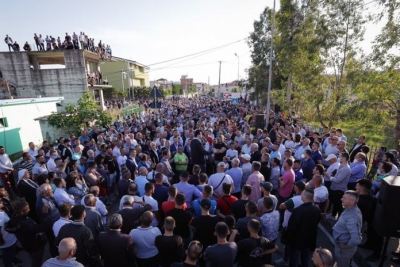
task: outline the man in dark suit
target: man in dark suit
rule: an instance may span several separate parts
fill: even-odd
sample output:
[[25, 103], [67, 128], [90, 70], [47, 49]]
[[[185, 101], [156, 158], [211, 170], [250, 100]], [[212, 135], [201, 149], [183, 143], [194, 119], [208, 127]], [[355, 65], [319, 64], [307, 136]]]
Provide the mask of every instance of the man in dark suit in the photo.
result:
[[61, 150], [62, 154], [62, 159], [65, 160], [67, 158], [69, 158], [71, 161], [72, 159], [73, 152], [71, 148], [71, 143], [70, 139], [66, 138], [65, 140], [64, 138], [64, 147], [62, 152]]
[[82, 205], [75, 205], [71, 210], [71, 214], [74, 220], [72, 223], [66, 224], [62, 226], [56, 239], [56, 244], [59, 244], [60, 241], [65, 238], [70, 237], [74, 238], [77, 243], [77, 248], [75, 256], [77, 261], [81, 263], [86, 266], [93, 264], [98, 260], [99, 253], [91, 230], [84, 224], [84, 219], [86, 215], [85, 211], [85, 207]]
[[202, 141], [203, 135], [201, 131], [202, 130], [196, 130], [195, 133], [195, 138], [191, 141], [191, 145], [192, 161], [194, 165], [196, 164], [200, 166], [202, 172], [206, 173], [206, 162], [204, 156], [209, 155], [213, 153], [212, 151], [206, 151], [203, 146]]
[[316, 246], [316, 242], [318, 227], [318, 225], [321, 219], [321, 212], [319, 208], [313, 204], [314, 193], [312, 189], [305, 189], [301, 195], [302, 205], [294, 209], [290, 218], [288, 224], [285, 234], [289, 251], [289, 266], [298, 266], [299, 256], [300, 254], [301, 262], [301, 267], [307, 267], [310, 259], [310, 251], [314, 250]]
[[132, 262], [134, 261], [134, 248], [132, 238], [128, 235], [121, 232], [121, 228], [123, 224], [123, 220], [121, 215], [117, 213], [114, 214], [109, 217], [109, 230], [105, 232], [101, 232], [98, 237], [98, 241], [97, 243], [99, 248], [100, 254], [104, 262], [104, 267], [111, 267], [116, 266], [125, 267], [132, 266]]
[[127, 157], [126, 166], [129, 170], [131, 174], [131, 179], [134, 180], [136, 175], [136, 171], [138, 170], [138, 165], [136, 159], [137, 152], [135, 149], [131, 149], [129, 152], [129, 156]]
[[253, 161], [260, 161], [261, 159], [261, 154], [258, 148], [258, 144], [256, 143], [252, 143], [250, 147], [251, 151], [250, 157], [251, 156], [250, 162], [253, 163]]
[[[116, 212], [122, 216], [123, 222], [124, 222], [122, 226], [118, 228], [124, 234], [129, 234], [131, 230], [137, 228], [140, 224], [140, 217], [145, 211], [149, 211], [153, 210], [151, 205], [141, 201], [135, 201], [133, 197], [133, 196], [128, 195], [124, 195], [121, 200], [123, 207], [122, 209]], [[133, 208], [133, 206], [135, 202], [143, 206], [137, 207]]]
[[160, 158], [159, 154], [157, 150], [157, 146], [156, 142], [151, 142], [150, 145], [150, 151], [149, 149], [150, 157], [151, 159], [154, 164], [158, 164], [160, 160]]
[[366, 137], [364, 135], [360, 135], [358, 139], [356, 144], [350, 149], [349, 153], [350, 157], [350, 161], [348, 162], [353, 162], [355, 157], [358, 154], [356, 153], [362, 152], [361, 150], [364, 145], [365, 147], [365, 139]]

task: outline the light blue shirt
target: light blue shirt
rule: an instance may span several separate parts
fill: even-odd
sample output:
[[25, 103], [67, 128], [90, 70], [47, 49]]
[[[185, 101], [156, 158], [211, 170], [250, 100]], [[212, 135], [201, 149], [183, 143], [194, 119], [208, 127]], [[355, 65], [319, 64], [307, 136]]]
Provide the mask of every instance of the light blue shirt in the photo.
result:
[[230, 175], [233, 181], [234, 181], [234, 185], [235, 189], [234, 189], [233, 193], [237, 193], [241, 191], [241, 184], [243, 173], [242, 169], [238, 167], [234, 167], [236, 168], [232, 168], [227, 171], [226, 174]]
[[310, 150], [311, 152], [311, 150], [310, 146], [306, 145], [308, 146], [303, 147], [305, 146], [301, 146], [296, 150], [295, 154], [295, 158], [298, 159], [302, 160], [303, 158], [302, 159], [302, 154], [303, 154], [305, 150]]
[[279, 150], [275, 151], [272, 151], [270, 155], [269, 163], [271, 164], [273, 159], [275, 158], [279, 158], [277, 159], [281, 160], [281, 152], [280, 154]]
[[337, 243], [343, 243], [351, 248], [355, 247], [361, 243], [362, 237], [361, 233], [362, 221], [362, 215], [360, 209], [356, 206], [352, 207], [346, 208], [340, 216], [336, 224], [334, 225], [332, 234], [334, 239]]
[[150, 258], [157, 255], [159, 253], [157, 248], [155, 245], [155, 238], [161, 234], [160, 230], [156, 227], [155, 227], [149, 226], [151, 227], [145, 228], [139, 227], [136, 229], [131, 230], [130, 234], [129, 234], [133, 240], [134, 245], [135, 249], [136, 247], [137, 257], [141, 259], [145, 259]]
[[189, 208], [193, 205], [191, 204], [194, 198], [200, 198], [202, 197], [202, 193], [193, 185], [190, 184], [186, 182], [182, 182], [182, 181], [174, 185], [176, 186], [178, 193], [182, 193], [185, 195], [186, 199], [186, 203], [188, 208]]
[[137, 186], [138, 191], [137, 191], [139, 196], [144, 196], [145, 194], [145, 184], [149, 182], [145, 176], [139, 176], [135, 178], [134, 182]]

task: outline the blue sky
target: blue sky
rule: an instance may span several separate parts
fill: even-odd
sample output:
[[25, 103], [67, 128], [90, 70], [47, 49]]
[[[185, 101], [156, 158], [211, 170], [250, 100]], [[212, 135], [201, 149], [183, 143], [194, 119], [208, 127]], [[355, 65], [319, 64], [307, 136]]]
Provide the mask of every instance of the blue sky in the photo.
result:
[[[260, 14], [268, 4], [271, 8], [273, 0], [168, 0], [152, 0], [142, 1], [130, 0], [106, 1], [102, 0], [94, 1], [49, 1], [15, 0], [2, 2], [2, 24], [0, 28], [0, 37], [8, 34], [21, 45], [27, 41], [33, 45], [33, 34], [60, 36], [63, 40], [66, 32], [70, 33], [83, 31], [95, 40], [96, 44], [101, 40], [112, 47], [113, 55], [134, 60], [147, 65], [187, 55], [231, 43], [247, 37], [253, 29], [253, 22], [258, 19]], [[180, 60], [163, 64], [151, 66], [150, 79], [154, 80], [160, 78], [177, 81], [181, 75], [188, 75], [193, 78], [195, 82], [208, 82], [208, 76], [211, 84], [218, 84], [219, 61], [222, 61], [221, 84], [238, 79], [238, 59], [235, 54], [240, 56], [240, 69], [239, 74], [241, 78], [246, 78], [245, 69], [249, 67], [251, 62], [249, 49], [244, 40], [213, 52], [179, 63]], [[380, 25], [371, 25], [367, 27], [366, 38], [362, 45], [368, 50], [369, 44]], [[0, 47], [1, 52], [8, 49], [3, 41]], [[279, 8], [279, 0], [277, 0], [277, 8]], [[156, 70], [161, 67], [165, 68]]]

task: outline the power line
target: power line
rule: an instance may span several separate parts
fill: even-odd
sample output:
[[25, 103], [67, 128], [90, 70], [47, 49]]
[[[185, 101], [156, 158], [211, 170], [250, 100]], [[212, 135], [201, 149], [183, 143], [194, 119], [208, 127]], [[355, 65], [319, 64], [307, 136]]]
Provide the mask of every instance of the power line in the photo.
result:
[[187, 57], [200, 54], [214, 50], [215, 50], [234, 44], [240, 42], [244, 40], [246, 40], [246, 38], [244, 38], [237, 41], [231, 43], [216, 47], [199, 52], [195, 53], [180, 57], [164, 61], [151, 64], [150, 64], [146, 66], [151, 66], [160, 64], [168, 62], [173, 61]]

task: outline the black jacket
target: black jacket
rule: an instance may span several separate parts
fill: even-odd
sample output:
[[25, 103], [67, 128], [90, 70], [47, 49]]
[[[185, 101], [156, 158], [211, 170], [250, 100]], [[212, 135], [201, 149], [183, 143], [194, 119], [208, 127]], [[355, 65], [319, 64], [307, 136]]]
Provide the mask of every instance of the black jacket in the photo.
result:
[[251, 154], [251, 157], [250, 162], [253, 163], [253, 161], [259, 161], [260, 163], [261, 158], [261, 154], [258, 150], [254, 152]]
[[296, 249], [303, 249], [307, 248], [311, 250], [314, 250], [316, 246], [317, 233], [318, 229], [318, 225], [321, 219], [321, 212], [319, 208], [309, 201], [308, 203], [305, 203], [294, 209], [288, 223], [288, 226], [285, 232], [285, 235], [288, 245]]
[[112, 267], [116, 266], [121, 267], [126, 267], [131, 266], [134, 259], [134, 248], [132, 239], [129, 235], [121, 233], [120, 231], [108, 231], [106, 232], [102, 232], [99, 234], [97, 243], [99, 248], [100, 253], [104, 262], [104, 267]]
[[355, 149], [354, 149], [357, 144], [356, 144], [350, 149], [349, 154], [350, 158], [349, 162], [353, 162], [355, 157], [357, 153], [361, 152], [362, 147], [365, 146], [365, 143], [364, 143], [358, 147]]
[[86, 266], [91, 264], [98, 259], [99, 253], [92, 233], [90, 229], [82, 223], [76, 222], [66, 224], [62, 226], [56, 239], [56, 245], [63, 239], [67, 237], [71, 237], [74, 238], [77, 244], [77, 248], [75, 256], [77, 261], [81, 263]]
[[123, 225], [121, 229], [122, 234], [129, 234], [132, 229], [136, 229], [140, 224], [140, 217], [144, 212], [153, 210], [152, 209], [152, 205], [148, 204], [143, 207], [128, 209], [130, 208], [121, 209], [115, 213], [119, 213], [122, 217], [123, 221]]
[[205, 155], [209, 155], [212, 154], [212, 151], [206, 151], [203, 146], [200, 140], [196, 138], [194, 138], [191, 143], [191, 152], [192, 160], [193, 164], [205, 164], [206, 162], [204, 158]]
[[47, 241], [46, 237], [44, 233], [47, 228], [52, 224], [48, 213], [43, 224], [36, 224], [33, 220], [25, 215], [20, 215], [11, 217], [10, 221], [6, 224], [5, 229], [6, 231], [15, 235], [22, 246], [28, 253], [32, 253], [37, 251], [42, 248], [46, 245]]

